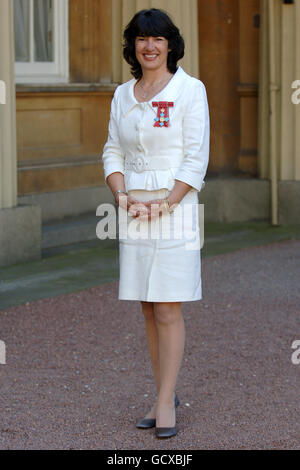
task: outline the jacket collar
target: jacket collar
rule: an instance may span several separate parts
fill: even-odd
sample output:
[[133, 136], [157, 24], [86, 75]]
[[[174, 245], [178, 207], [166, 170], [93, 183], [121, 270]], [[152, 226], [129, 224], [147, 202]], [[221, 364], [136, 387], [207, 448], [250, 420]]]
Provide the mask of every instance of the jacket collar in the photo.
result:
[[[179, 66], [176, 72], [168, 83], [157, 95], [147, 102], [144, 103], [151, 108], [156, 115], [157, 109], [152, 106], [152, 101], [175, 101], [180, 93], [184, 79], [189, 75]], [[134, 95], [134, 86], [137, 80], [134, 78], [124, 84], [124, 93], [120, 101], [123, 114], [125, 115], [131, 111], [134, 107], [141, 104], [136, 99]]]

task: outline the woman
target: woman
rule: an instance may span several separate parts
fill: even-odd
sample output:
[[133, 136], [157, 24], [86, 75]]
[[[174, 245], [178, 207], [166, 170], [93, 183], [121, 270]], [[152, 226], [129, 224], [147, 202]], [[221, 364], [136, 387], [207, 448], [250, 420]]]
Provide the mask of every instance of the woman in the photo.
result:
[[[201, 81], [188, 75], [176, 62], [184, 56], [184, 42], [177, 28], [165, 12], [157, 9], [139, 11], [132, 19], [124, 31], [123, 56], [130, 65], [134, 78], [117, 87], [112, 100], [108, 139], [104, 147], [102, 156], [106, 183], [115, 197], [119, 210], [119, 230], [120, 266], [119, 300], [140, 300], [145, 320], [147, 341], [158, 393], [156, 401], [148, 413], [137, 424], [138, 429], [155, 427], [157, 437], [170, 437], [176, 434], [176, 409], [179, 403], [175, 388], [184, 350], [185, 332], [181, 306], [182, 302], [202, 299], [199, 228], [198, 223], [198, 193], [203, 186], [209, 157], [209, 114], [205, 86]], [[194, 243], [189, 244], [194, 235]]]

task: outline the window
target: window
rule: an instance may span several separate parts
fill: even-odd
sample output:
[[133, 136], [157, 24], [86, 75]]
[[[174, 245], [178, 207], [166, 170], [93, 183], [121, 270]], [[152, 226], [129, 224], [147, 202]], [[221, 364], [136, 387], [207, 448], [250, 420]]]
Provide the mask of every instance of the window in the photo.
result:
[[15, 71], [17, 83], [41, 83], [66, 82], [68, 79], [68, 0], [14, 0], [14, 24], [15, 46]]

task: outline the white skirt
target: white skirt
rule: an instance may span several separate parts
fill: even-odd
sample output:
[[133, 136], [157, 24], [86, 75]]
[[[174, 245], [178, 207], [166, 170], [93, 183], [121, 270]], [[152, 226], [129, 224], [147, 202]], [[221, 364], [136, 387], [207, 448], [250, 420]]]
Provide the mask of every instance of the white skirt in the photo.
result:
[[[197, 191], [189, 191], [171, 214], [166, 213], [151, 221], [146, 220], [140, 221], [128, 215], [126, 211], [119, 206], [119, 296], [119, 300], [134, 300], [154, 302], [176, 302], [201, 300], [202, 296], [199, 216], [198, 195]], [[140, 201], [164, 198], [169, 194], [168, 189], [152, 190], [132, 190], [127, 193]]]

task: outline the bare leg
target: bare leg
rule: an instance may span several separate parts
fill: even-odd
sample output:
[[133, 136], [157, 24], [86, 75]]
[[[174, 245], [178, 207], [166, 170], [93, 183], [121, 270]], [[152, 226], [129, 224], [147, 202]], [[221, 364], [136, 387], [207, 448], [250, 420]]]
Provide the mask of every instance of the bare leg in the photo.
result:
[[157, 390], [159, 393], [160, 384], [159, 363], [158, 340], [158, 333], [157, 326], [155, 320], [154, 313], [153, 302], [145, 302], [141, 302], [142, 306], [142, 310], [145, 318], [145, 325], [146, 331], [147, 343], [152, 365], [154, 375], [156, 383]]
[[184, 321], [181, 310], [181, 302], [154, 302], [154, 308], [155, 320], [158, 332], [159, 361], [160, 381], [160, 386], [156, 409], [156, 427], [173, 427], [175, 424], [175, 418], [174, 395], [177, 377], [181, 364], [184, 350], [185, 336], [185, 330]]
[[[156, 383], [157, 391], [159, 393], [160, 383], [159, 365], [158, 344], [158, 333], [154, 315], [153, 302], [147, 302], [141, 301], [142, 309], [145, 319], [145, 327], [146, 331], [147, 343], [152, 365], [152, 367]], [[152, 407], [150, 411], [145, 415], [145, 418], [156, 418], [156, 402]]]
[[[160, 386], [160, 372], [159, 359], [158, 336], [158, 330], [155, 318], [154, 307], [153, 302], [149, 302], [141, 301], [142, 309], [145, 319], [145, 326], [146, 332], [147, 342], [149, 353], [151, 360], [154, 377], [156, 382], [157, 394], [159, 394]], [[145, 416], [145, 418], [156, 418], [156, 412], [157, 402], [155, 402], [151, 409]], [[173, 395], [173, 399], [174, 401], [175, 392]]]

